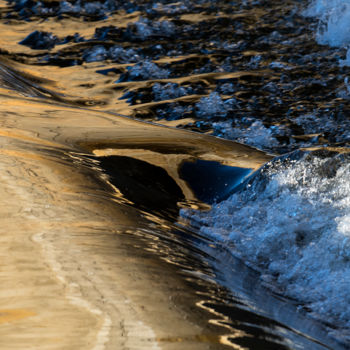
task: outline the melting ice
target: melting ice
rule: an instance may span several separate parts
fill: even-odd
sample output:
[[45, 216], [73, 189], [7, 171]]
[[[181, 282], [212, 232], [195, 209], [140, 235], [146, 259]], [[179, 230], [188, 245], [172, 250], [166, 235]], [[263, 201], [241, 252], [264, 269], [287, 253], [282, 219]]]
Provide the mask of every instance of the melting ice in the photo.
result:
[[183, 210], [183, 215], [189, 216], [193, 224], [199, 226], [202, 233], [223, 242], [233, 253], [261, 271], [263, 280], [271, 286], [275, 286], [279, 292], [301, 301], [311, 312], [312, 317], [329, 322], [339, 327], [337, 331], [332, 330], [334, 337], [349, 341], [350, 335], [350, 155], [326, 151], [308, 152], [297, 151], [288, 156], [277, 158], [257, 172], [246, 184], [244, 189], [232, 195], [229, 199], [214, 205], [209, 213], [187, 212]]

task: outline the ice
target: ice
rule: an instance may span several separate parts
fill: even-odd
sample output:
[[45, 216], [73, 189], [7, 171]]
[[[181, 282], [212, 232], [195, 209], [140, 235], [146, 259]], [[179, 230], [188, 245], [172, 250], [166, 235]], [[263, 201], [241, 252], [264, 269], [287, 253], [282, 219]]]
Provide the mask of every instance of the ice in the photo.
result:
[[226, 117], [228, 111], [230, 107], [228, 101], [223, 101], [220, 96], [217, 92], [212, 92], [208, 97], [204, 97], [200, 99], [200, 100], [196, 105], [197, 110], [196, 113], [199, 117], [208, 119], [218, 117], [222, 118]]
[[141, 17], [138, 21], [133, 23], [129, 23], [127, 28], [126, 35], [131, 39], [138, 39], [143, 41], [148, 39], [154, 36], [163, 37], [172, 37], [175, 33], [175, 28], [174, 24], [166, 20], [164, 21], [150, 21], [149, 19]]
[[[316, 35], [317, 41], [321, 44], [329, 45], [333, 47], [347, 47], [350, 43], [350, 0], [314, 0], [309, 7], [304, 13], [307, 16], [315, 17], [319, 19], [319, 27]], [[341, 65], [350, 65], [350, 55], [348, 50], [346, 59], [341, 61]]]
[[156, 101], [167, 100], [176, 98], [187, 95], [187, 90], [183, 87], [179, 86], [178, 84], [172, 83], [168, 83], [164, 85], [157, 83], [153, 85], [152, 90], [154, 97]]
[[202, 233], [222, 242], [230, 248], [232, 252], [262, 272], [262, 278], [279, 292], [298, 300], [310, 309], [312, 317], [333, 323], [340, 328], [332, 333], [339, 338], [350, 340], [350, 182], [350, 155], [323, 152], [298, 152], [276, 159], [257, 173], [241, 192], [233, 194], [229, 199], [213, 206], [209, 213], [182, 211], [182, 215], [187, 216], [199, 227]]
[[67, 1], [61, 1], [59, 5], [60, 5], [60, 13], [71, 14], [78, 14], [81, 10], [80, 6], [78, 5], [74, 5]]
[[98, 46], [94, 46], [92, 49], [88, 49], [84, 51], [83, 58], [86, 62], [91, 62], [102, 61], [106, 59], [107, 55], [107, 50], [101, 45], [97, 45]]
[[152, 6], [152, 9], [157, 12], [160, 13], [168, 15], [172, 15], [184, 13], [184, 12], [189, 11], [190, 4], [184, 4], [183, 2], [179, 2], [177, 3], [173, 3], [167, 4], [157, 3]]
[[123, 49], [122, 47], [115, 45], [108, 50], [108, 56], [112, 61], [116, 61], [121, 63], [125, 63], [130, 62], [128, 63], [140, 61], [140, 57], [135, 50], [131, 48], [129, 49]]
[[59, 41], [59, 40], [56, 36], [49, 32], [39, 31], [36, 30], [28, 35], [25, 39], [22, 40], [19, 44], [27, 46], [33, 49], [41, 50], [42, 49], [52, 49]]
[[85, 3], [84, 7], [86, 14], [91, 15], [103, 15], [103, 9], [101, 8], [101, 4], [98, 2], [90, 2], [86, 4]]
[[144, 61], [139, 63], [131, 67], [128, 67], [129, 71], [129, 78], [132, 80], [138, 80], [159, 79], [164, 79], [168, 77], [169, 75], [169, 71], [165, 69], [160, 68], [158, 65], [150, 61], [146, 60]]
[[265, 150], [270, 150], [274, 148], [279, 146], [279, 143], [275, 137], [283, 131], [276, 130], [269, 128], [265, 127], [260, 120], [256, 120], [251, 123], [247, 128], [242, 125], [238, 127], [232, 127], [232, 123], [226, 122], [218, 122], [214, 123], [215, 134], [219, 134], [221, 136], [249, 145]]

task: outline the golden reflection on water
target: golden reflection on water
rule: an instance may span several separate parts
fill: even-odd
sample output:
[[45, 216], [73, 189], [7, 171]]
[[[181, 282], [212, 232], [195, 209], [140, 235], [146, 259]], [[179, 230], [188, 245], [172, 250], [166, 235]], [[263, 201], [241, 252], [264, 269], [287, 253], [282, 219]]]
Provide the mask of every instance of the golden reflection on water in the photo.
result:
[[217, 325], [221, 327], [224, 327], [230, 330], [230, 333], [223, 335], [219, 335], [219, 342], [232, 348], [238, 350], [247, 350], [247, 348], [241, 346], [235, 343], [235, 338], [253, 337], [242, 330], [236, 329], [232, 326], [229, 318], [225, 315], [210, 307], [205, 304], [209, 301], [205, 300], [202, 300], [196, 303], [197, 306], [208, 311], [211, 315], [216, 316], [208, 321], [212, 324]]
[[36, 313], [30, 310], [23, 309], [5, 310], [1, 310], [0, 308], [0, 324], [17, 321], [18, 320], [36, 315]]
[[[189, 82], [212, 86], [221, 79], [245, 79], [247, 72], [221, 72], [197, 74], [169, 79], [118, 82], [119, 74], [102, 75], [95, 72], [106, 67], [98, 62], [63, 68], [50, 65], [34, 66], [2, 60], [0, 64], [0, 193], [2, 197], [0, 208], [0, 256], [6, 263], [1, 266], [0, 277], [1, 285], [0, 302], [8, 307], [0, 313], [0, 333], [4, 346], [22, 349], [30, 342], [37, 349], [121, 349], [125, 347], [158, 349], [158, 344], [165, 349], [174, 349], [171, 344], [179, 343], [182, 348], [202, 350], [206, 343], [215, 348], [229, 347], [240, 350], [245, 349], [234, 341], [250, 335], [234, 327], [228, 317], [213, 308], [185, 283], [197, 278], [208, 281], [213, 279], [209, 272], [194, 265], [188, 256], [197, 253], [182, 237], [173, 233], [174, 227], [170, 220], [143, 209], [135, 208], [133, 204], [111, 180], [100, 164], [103, 159], [115, 156], [132, 158], [162, 169], [179, 187], [185, 197], [176, 206], [203, 209], [211, 207], [198, 200], [190, 184], [180, 177], [182, 163], [200, 160], [214, 161], [224, 165], [255, 170], [271, 159], [271, 155], [237, 143], [191, 132], [138, 121], [125, 117], [170, 102], [198, 101], [202, 96], [198, 94], [132, 106], [122, 96], [127, 90], [149, 88], [155, 82], [184, 84]], [[138, 20], [140, 12], [120, 13], [94, 25], [72, 19], [35, 21], [35, 29], [68, 35], [75, 30], [82, 36], [91, 38], [96, 28], [115, 24], [117, 16], [119, 28]], [[11, 26], [0, 22], [0, 46], [14, 54], [27, 55], [27, 64], [35, 61], [32, 50], [17, 43], [32, 31], [34, 24], [12, 21]], [[160, 58], [156, 63], [180, 63], [202, 55]], [[199, 22], [207, 18], [203, 13], [195, 16], [181, 15], [184, 21]], [[110, 64], [107, 68], [114, 68], [125, 73], [128, 64]], [[251, 77], [276, 74], [263, 70], [248, 73]], [[16, 321], [23, 321], [21, 337], [16, 338], [18, 330]], [[190, 278], [177, 275], [191, 269]], [[63, 45], [54, 47], [53, 53], [67, 48]], [[193, 304], [204, 313], [193, 312]], [[163, 123], [174, 126], [178, 121]], [[252, 18], [260, 14], [252, 11]]]
[[[0, 66], [0, 79], [6, 87], [0, 89], [0, 155], [2, 164], [0, 170], [2, 198], [8, 204], [0, 206], [1, 216], [2, 243], [0, 253], [10, 264], [3, 267], [8, 282], [15, 292], [23, 296], [19, 299], [8, 296], [4, 290], [0, 294], [0, 302], [6, 303], [6, 307], [23, 311], [7, 311], [0, 314], [0, 323], [9, 327], [0, 331], [4, 344], [11, 344], [11, 335], [17, 332], [11, 321], [25, 320], [23, 338], [16, 341], [15, 347], [21, 348], [36, 331], [37, 324], [42, 324], [46, 338], [38, 336], [37, 349], [47, 349], [50, 344], [56, 343], [56, 349], [90, 348], [87, 344], [108, 344], [114, 348], [126, 339], [132, 344], [156, 343], [167, 344], [180, 341], [189, 349], [200, 349], [204, 343], [220, 345], [220, 332], [207, 331], [208, 323], [202, 321], [191, 323], [169, 300], [169, 296], [180, 288], [180, 298], [189, 299], [189, 290], [173, 272], [168, 272], [155, 256], [175, 267], [184, 268], [188, 265], [185, 249], [174, 254], [170, 245], [164, 245], [161, 233], [168, 232], [168, 238], [180, 244], [179, 238], [170, 234], [172, 226], [167, 220], [152, 213], [131, 207], [132, 202], [120, 192], [100, 166], [99, 159], [116, 156], [127, 157], [164, 169], [182, 191], [189, 206], [201, 207], [190, 186], [179, 176], [179, 168], [183, 162], [197, 159], [210, 160], [255, 169], [272, 157], [262, 152], [232, 142], [194, 133], [137, 121], [101, 111], [77, 107], [73, 97], [62, 95], [56, 83], [47, 81], [28, 68], [20, 80], [18, 64], [15, 69], [7, 62]], [[127, 335], [114, 336], [110, 329], [119, 323], [121, 315], [129, 325]], [[19, 259], [34, 261], [23, 270], [16, 267], [20, 265]], [[13, 244], [21, 253], [7, 254]], [[22, 288], [19, 281], [29, 279], [26, 289]], [[163, 314], [166, 320], [161, 322], [157, 318], [156, 314]], [[55, 321], [63, 323], [58, 329], [52, 328]], [[41, 298], [31, 297], [36, 289]], [[139, 336], [132, 329], [143, 329]], [[59, 71], [63, 82], [64, 78], [65, 71]], [[137, 249], [137, 253], [127, 256], [133, 249]], [[70, 323], [70, 330], [64, 324], [65, 320]], [[17, 240], [31, 243], [22, 245]], [[16, 226], [12, 220], [14, 214], [16, 218]], [[161, 276], [154, 281], [154, 274]], [[33, 307], [36, 318], [30, 311]], [[112, 310], [109, 303], [115, 303]], [[36, 276], [40, 270], [40, 280]], [[101, 298], [109, 302], [101, 303]]]

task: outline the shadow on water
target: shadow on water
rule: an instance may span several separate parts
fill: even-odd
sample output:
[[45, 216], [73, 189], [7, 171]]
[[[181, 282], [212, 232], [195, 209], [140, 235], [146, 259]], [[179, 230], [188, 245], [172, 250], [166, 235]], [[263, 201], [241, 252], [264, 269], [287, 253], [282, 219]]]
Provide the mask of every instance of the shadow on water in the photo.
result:
[[185, 181], [195, 200], [209, 204], [226, 199], [253, 169], [228, 166], [222, 164], [218, 162], [201, 160], [192, 161], [184, 161], [177, 170], [179, 177], [176, 182], [162, 167], [153, 165], [145, 161], [129, 157], [115, 155], [97, 158], [101, 166], [109, 177], [110, 181], [124, 196], [128, 200], [136, 207], [140, 209], [163, 217], [176, 219], [178, 215], [179, 207], [185, 205], [186, 199], [184, 194], [177, 183], [181, 179]]
[[184, 196], [181, 190], [174, 180], [171, 178], [163, 168], [155, 166], [144, 161], [124, 156], [110, 156], [100, 158], [100, 165], [109, 176], [111, 183], [118, 188], [125, 197], [132, 202], [134, 206], [143, 210], [166, 217], [177, 217], [178, 209], [177, 203], [184, 200]]

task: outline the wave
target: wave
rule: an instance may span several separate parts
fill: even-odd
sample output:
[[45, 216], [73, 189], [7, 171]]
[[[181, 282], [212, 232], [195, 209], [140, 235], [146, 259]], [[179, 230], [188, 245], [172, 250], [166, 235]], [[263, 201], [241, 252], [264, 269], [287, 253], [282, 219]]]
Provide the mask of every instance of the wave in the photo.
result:
[[312, 317], [333, 324], [338, 330], [330, 330], [330, 334], [343, 341], [349, 341], [350, 337], [350, 213], [350, 154], [323, 150], [324, 151], [297, 151], [286, 156], [276, 158], [258, 171], [247, 180], [244, 188], [223, 202], [215, 204], [210, 212], [205, 213], [182, 211], [182, 215], [188, 217], [194, 225], [198, 226], [202, 233], [224, 243], [234, 255], [241, 258], [256, 269], [261, 271], [263, 281], [279, 293], [301, 301], [301, 308], [309, 310]]
[[340, 64], [350, 66], [350, 51], [348, 47], [350, 44], [350, 29], [349, 25], [350, 21], [350, 0], [314, 0], [303, 14], [307, 16], [319, 18], [319, 23], [316, 35], [317, 42], [323, 45], [329, 45], [333, 47], [342, 47], [347, 49], [346, 60], [340, 60]]

